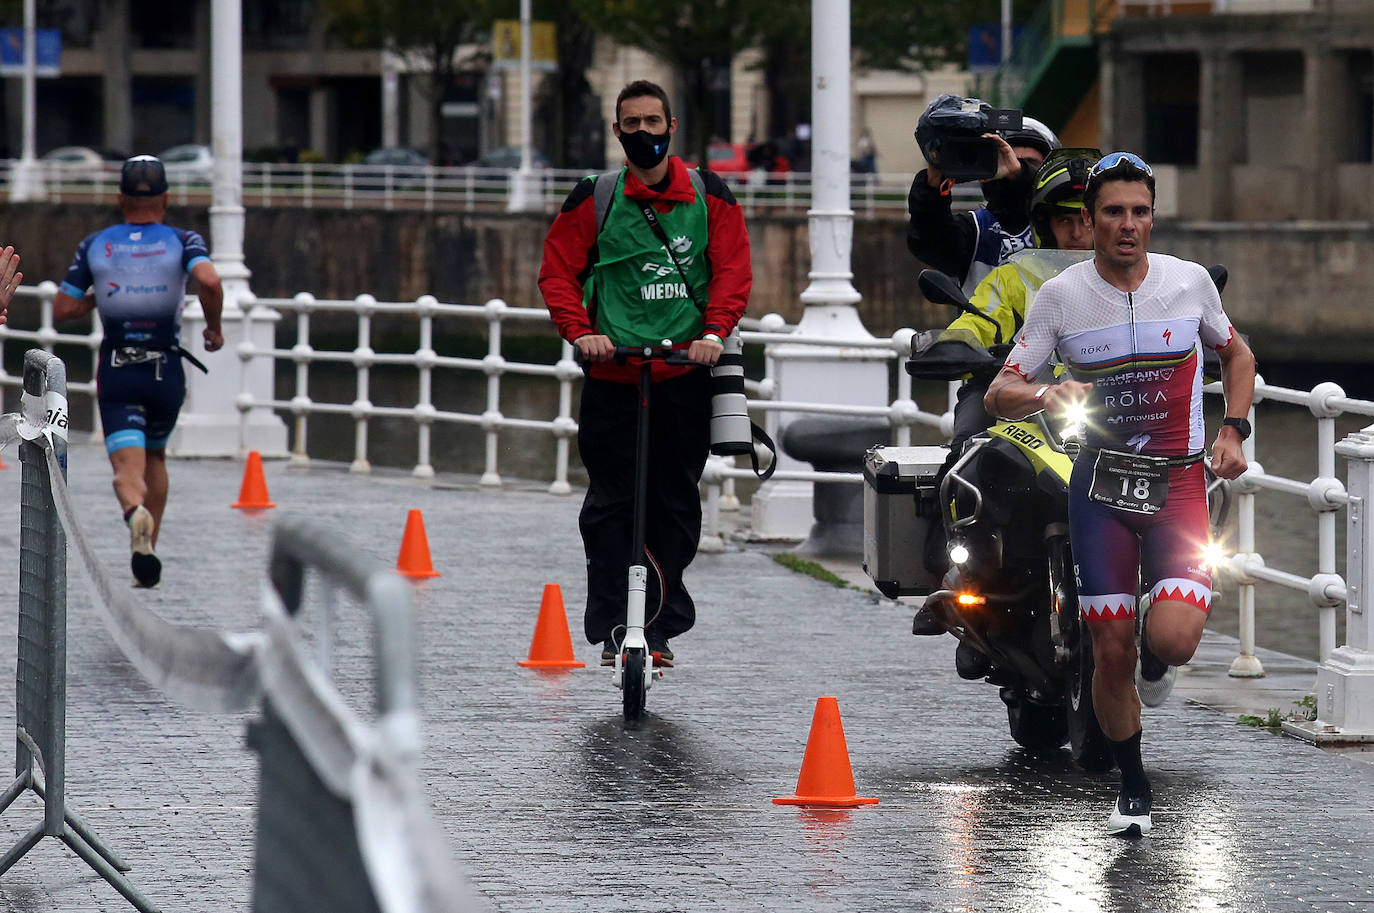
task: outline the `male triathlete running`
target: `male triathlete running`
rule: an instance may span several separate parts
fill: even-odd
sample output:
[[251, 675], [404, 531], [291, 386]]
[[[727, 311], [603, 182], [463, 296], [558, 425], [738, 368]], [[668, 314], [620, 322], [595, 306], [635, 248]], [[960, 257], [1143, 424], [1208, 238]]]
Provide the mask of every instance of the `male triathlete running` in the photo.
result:
[[221, 316], [223, 292], [205, 242], [198, 233], [161, 224], [168, 205], [168, 187], [162, 162], [152, 155], [130, 157], [123, 165], [118, 201], [125, 221], [84, 238], [54, 303], [54, 321], [70, 320], [98, 309], [104, 333], [97, 372], [98, 402], [108, 455], [114, 471], [113, 486], [131, 536], [131, 566], [135, 586], [154, 587], [160, 582], [161, 564], [154, 552], [169, 489], [164, 451], [185, 397], [185, 381], [181, 358], [195, 359], [180, 348], [180, 315], [184, 305], [187, 273], [197, 280], [206, 323], [203, 342], [206, 352], [222, 348]]
[[[956, 318], [935, 342], [932, 351], [942, 345], [988, 348], [1000, 339], [1009, 342], [1022, 325], [1030, 302], [1043, 283], [1086, 253], [1051, 254], [1046, 251], [1086, 252], [1092, 249], [1092, 234], [1081, 215], [1088, 171], [1100, 157], [1098, 149], [1068, 148], [1053, 151], [1037, 174], [1028, 205], [1036, 250], [1018, 252], [982, 279], [971, 300], [972, 305], [996, 323], [965, 313]], [[962, 453], [968, 440], [994, 423], [983, 404], [987, 383], [970, 378], [960, 387], [955, 408], [950, 455], [940, 475], [948, 471]], [[988, 660], [972, 646], [962, 640], [956, 651], [956, 664], [961, 675], [974, 680], [988, 674]], [[933, 524], [925, 558], [932, 572], [941, 574], [946, 563], [944, 532], [941, 524]], [[913, 619], [913, 635], [939, 635], [946, 631], [937, 614], [923, 605]]]
[[[1207, 270], [1192, 262], [1147, 251], [1153, 222], [1154, 180], [1150, 166], [1131, 152], [1114, 152], [1102, 158], [1089, 174], [1083, 207], [1093, 231], [1095, 258], [1070, 267], [1043, 285], [1006, 362], [984, 400], [992, 413], [1017, 419], [1044, 408], [1056, 413], [1086, 399], [1089, 420], [1084, 447], [1075, 462], [1070, 489], [1070, 523], [1081, 612], [1091, 632], [1096, 665], [1092, 692], [1098, 719], [1121, 773], [1121, 788], [1108, 820], [1108, 833], [1137, 837], [1151, 830], [1151, 789], [1141, 761], [1141, 699], [1154, 706], [1167, 694], [1173, 667], [1191, 660], [1211, 606], [1211, 576], [1202, 556], [1209, 534], [1203, 469], [1202, 344], [1217, 350], [1227, 415], [1213, 445], [1210, 467], [1220, 477], [1233, 480], [1248, 468], [1242, 451], [1254, 389], [1255, 357], [1234, 331]], [[1033, 383], [1056, 350], [1075, 379], [1056, 384]], [[1149, 585], [1149, 608], [1140, 629], [1139, 673], [1134, 629], [1138, 580]]]

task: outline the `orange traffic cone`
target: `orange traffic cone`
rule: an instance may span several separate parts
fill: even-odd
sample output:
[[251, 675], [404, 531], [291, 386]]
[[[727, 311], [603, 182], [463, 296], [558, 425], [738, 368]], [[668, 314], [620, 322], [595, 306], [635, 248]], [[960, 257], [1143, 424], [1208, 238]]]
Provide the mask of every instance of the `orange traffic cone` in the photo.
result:
[[411, 578], [432, 578], [441, 576], [433, 567], [421, 510], [412, 508], [409, 512], [396, 567], [398, 573]]
[[260, 453], [252, 450], [248, 455], [238, 501], [230, 507], [244, 509], [263, 509], [276, 507], [275, 503], [270, 501], [264, 475]]
[[527, 659], [518, 661], [520, 666], [532, 668], [580, 668], [586, 664], [575, 659], [561, 591], [559, 584], [545, 584], [540, 610]]
[[845, 808], [878, 803], [878, 797], [857, 797], [836, 697], [820, 697], [818, 699], [798, 781], [795, 795], [772, 799], [775, 804], [824, 806]]

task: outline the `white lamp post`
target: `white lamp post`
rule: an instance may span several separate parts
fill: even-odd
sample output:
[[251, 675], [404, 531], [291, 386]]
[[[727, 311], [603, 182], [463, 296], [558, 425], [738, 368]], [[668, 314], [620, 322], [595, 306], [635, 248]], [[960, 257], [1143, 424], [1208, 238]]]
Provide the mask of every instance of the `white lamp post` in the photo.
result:
[[242, 57], [240, 0], [212, 0], [212, 145], [214, 161], [210, 232], [212, 259], [224, 287], [224, 348], [214, 353], [203, 353], [201, 339], [206, 320], [198, 302], [189, 305], [183, 315], [182, 345], [202, 358], [210, 370], [209, 376], [187, 367], [187, 398], [168, 448], [175, 456], [237, 456], [251, 449], [265, 456], [287, 456], [286, 427], [271, 411], [254, 410], [244, 419], [237, 408], [240, 393], [247, 391], [256, 399], [270, 399], [273, 393], [273, 360], [239, 358], [242, 352], [272, 348], [278, 313], [255, 305], [243, 252], [245, 212], [242, 203]]
[[[813, 204], [808, 213], [812, 265], [809, 286], [800, 296], [806, 306], [800, 324], [801, 333], [853, 340], [872, 339], [854, 307], [862, 297], [852, 284], [853, 213], [850, 207], [851, 90], [850, 85], [850, 0], [813, 0], [812, 165]], [[770, 347], [769, 354], [777, 363], [777, 398], [788, 401], [881, 405], [888, 403], [888, 354], [881, 351], [786, 344]], [[791, 481], [769, 482], [754, 496], [751, 506], [753, 531], [762, 537], [800, 538], [806, 535], [813, 521], [811, 483]], [[811, 468], [784, 454], [779, 454], [779, 469]]]
[[36, 152], [36, 15], [35, 0], [24, 0], [23, 9], [24, 50], [22, 82], [22, 144], [21, 159], [16, 163], [11, 180], [10, 200], [16, 202], [41, 200], [46, 198], [46, 190]]
[[531, 0], [521, 0], [520, 12], [521, 22], [521, 50], [520, 69], [521, 91], [521, 162], [518, 170], [511, 175], [511, 185], [508, 197], [508, 212], [528, 211], [537, 208], [540, 202], [537, 177], [533, 171], [531, 154], [533, 93], [532, 89], [531, 40], [532, 25]]

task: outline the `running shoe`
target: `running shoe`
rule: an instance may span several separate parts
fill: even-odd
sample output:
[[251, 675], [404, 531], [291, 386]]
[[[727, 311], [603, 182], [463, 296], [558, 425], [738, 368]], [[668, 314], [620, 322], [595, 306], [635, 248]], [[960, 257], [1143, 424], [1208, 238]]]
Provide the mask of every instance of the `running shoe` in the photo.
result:
[[656, 665], [663, 667], [673, 667], [674, 654], [668, 644], [668, 638], [655, 628], [651, 627], [646, 630], [645, 635], [649, 652], [655, 656]]
[[155, 526], [153, 515], [142, 505], [138, 505], [129, 516], [128, 523], [130, 530], [131, 566], [135, 587], [146, 588], [156, 587], [160, 583], [161, 563], [153, 552], [152, 540]]
[[1149, 833], [1151, 829], [1151, 816], [1152, 798], [1148, 791], [1142, 796], [1129, 797], [1123, 789], [1119, 794], [1112, 808], [1106, 831], [1111, 835], [1132, 838], [1139, 838]]
[[1141, 633], [1135, 677], [1135, 682], [1141, 703], [1150, 707], [1157, 707], [1163, 704], [1171, 692], [1178, 675], [1177, 668], [1166, 664], [1150, 651], [1145, 634], [1145, 615], [1141, 615]]

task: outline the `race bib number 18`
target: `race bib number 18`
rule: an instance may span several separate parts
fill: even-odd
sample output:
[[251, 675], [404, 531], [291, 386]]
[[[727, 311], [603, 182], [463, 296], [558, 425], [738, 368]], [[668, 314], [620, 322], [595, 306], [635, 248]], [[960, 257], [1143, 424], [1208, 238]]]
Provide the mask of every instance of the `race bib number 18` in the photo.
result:
[[1160, 458], [1102, 450], [1097, 455], [1089, 495], [1091, 499], [1118, 509], [1148, 515], [1155, 514], [1163, 508], [1167, 499], [1169, 480], [1168, 461]]

